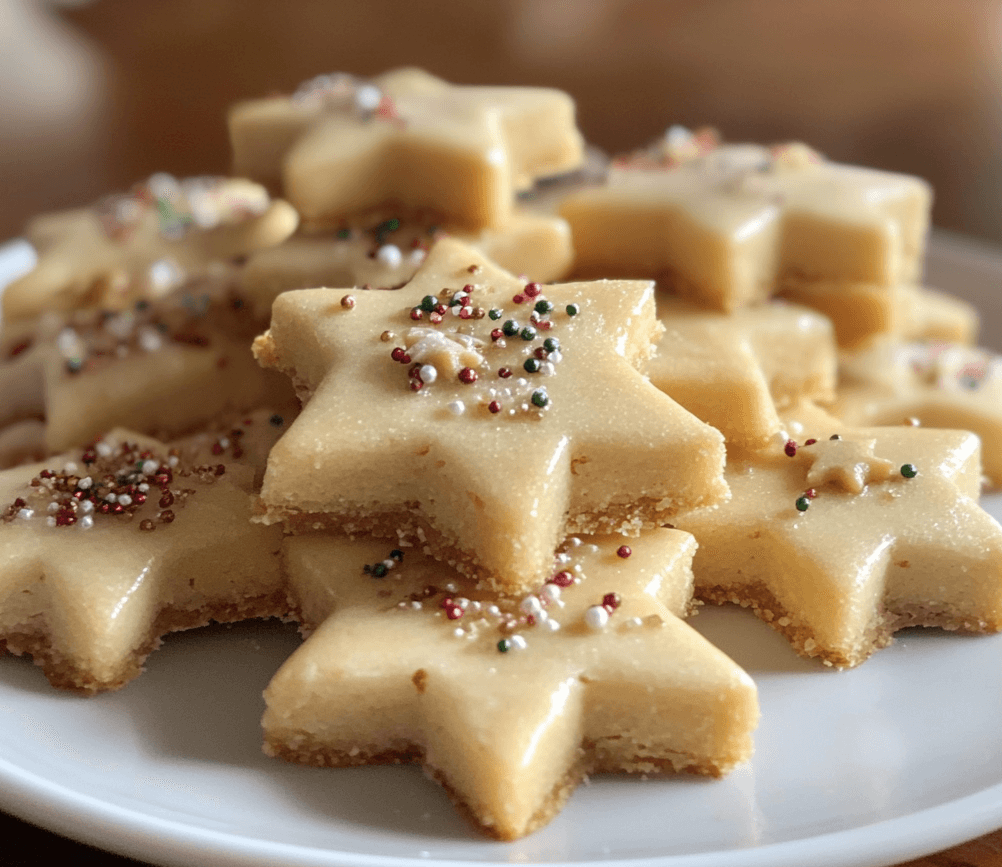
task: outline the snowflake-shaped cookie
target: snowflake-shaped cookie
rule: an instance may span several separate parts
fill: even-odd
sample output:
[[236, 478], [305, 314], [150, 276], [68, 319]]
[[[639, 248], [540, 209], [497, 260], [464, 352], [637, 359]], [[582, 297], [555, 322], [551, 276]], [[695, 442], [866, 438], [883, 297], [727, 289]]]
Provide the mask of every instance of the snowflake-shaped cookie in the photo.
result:
[[263, 722], [267, 752], [295, 761], [328, 766], [419, 761], [484, 832], [502, 839], [518, 838], [551, 820], [586, 773], [603, 771], [723, 773], [749, 756], [757, 712], [754, 684], [743, 671], [677, 618], [688, 607], [693, 543], [688, 534], [658, 529], [644, 533], [624, 550], [621, 538], [572, 539], [547, 581], [519, 600], [487, 596], [447, 567], [408, 549], [391, 550], [386, 543], [306, 536], [287, 539], [284, 557], [302, 621], [313, 633], [276, 675], [265, 692], [267, 707]]
[[786, 420], [797, 437], [758, 453], [729, 456], [726, 476], [733, 498], [716, 509], [699, 510], [676, 518], [673, 524], [694, 534], [700, 546], [694, 562], [697, 597], [716, 602], [732, 601], [753, 608], [760, 617], [789, 638], [796, 651], [839, 667], [856, 665], [890, 641], [894, 631], [905, 626], [921, 625], [980, 632], [1002, 628], [1002, 528], [976, 504], [979, 482], [978, 439], [970, 433], [897, 427], [853, 429], [815, 411], [799, 408], [800, 422]]
[[[555, 545], [569, 532], [631, 531], [665, 520], [688, 504], [718, 502], [727, 492], [721, 481], [722, 436], [681, 408], [636, 371], [659, 332], [652, 284], [632, 281], [544, 286], [522, 283], [453, 239], [438, 242], [413, 281], [396, 292], [313, 290], [285, 293], [275, 301], [271, 329], [254, 344], [260, 361], [291, 375], [306, 406], [270, 455], [261, 500], [261, 519], [303, 530], [324, 526], [417, 542], [437, 557], [500, 588], [516, 589], [539, 579], [549, 567]], [[420, 333], [446, 337], [463, 366], [453, 375], [450, 361], [416, 361], [408, 352]]]
[[415, 69], [398, 69], [367, 81], [346, 75], [324, 76], [307, 83], [296, 95], [243, 102], [230, 109], [229, 124], [236, 173], [273, 184], [280, 180], [285, 194], [307, 221], [329, 221], [352, 216], [394, 202], [409, 210], [425, 210], [472, 229], [503, 225], [511, 216], [517, 191], [529, 188], [536, 178], [570, 171], [583, 162], [583, 141], [575, 126], [573, 101], [564, 93], [545, 88], [456, 86]]
[[691, 158], [652, 168], [649, 159], [614, 162], [606, 185], [570, 195], [560, 210], [572, 226], [576, 255], [574, 271], [583, 276], [663, 276], [681, 294], [718, 309], [731, 310], [768, 297], [787, 279], [869, 283], [885, 286], [915, 282], [920, 274], [931, 196], [928, 185], [917, 178], [828, 162], [802, 145], [763, 146], [738, 144], [709, 147]]

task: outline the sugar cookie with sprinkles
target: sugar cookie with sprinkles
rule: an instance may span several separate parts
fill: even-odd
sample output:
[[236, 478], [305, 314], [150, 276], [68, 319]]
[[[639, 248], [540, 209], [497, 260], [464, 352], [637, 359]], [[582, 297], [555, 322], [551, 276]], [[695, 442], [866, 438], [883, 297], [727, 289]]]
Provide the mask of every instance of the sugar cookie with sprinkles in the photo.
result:
[[341, 73], [320, 76], [303, 84], [291, 97], [274, 97], [237, 103], [228, 113], [235, 173], [280, 188], [308, 222], [330, 224], [393, 202], [399, 207], [433, 212], [442, 219], [474, 229], [504, 225], [512, 215], [516, 192], [530, 188], [536, 179], [573, 170], [584, 162], [583, 142], [574, 122], [574, 102], [564, 93], [549, 88], [455, 86], [418, 69], [397, 69], [368, 80]]
[[682, 295], [707, 306], [730, 311], [773, 295], [786, 280], [876, 284], [880, 286], [915, 283], [920, 275], [931, 200], [930, 187], [919, 178], [829, 162], [799, 142], [771, 147], [748, 144], [715, 144], [711, 139], [697, 147], [688, 131], [674, 126], [653, 150], [614, 161], [606, 184], [571, 194], [559, 210], [572, 226], [576, 254], [574, 273], [582, 277], [656, 277]]
[[287, 601], [279, 564], [281, 530], [250, 523], [254, 469], [226, 456], [204, 463], [193, 449], [174, 447], [118, 429], [86, 447], [48, 461], [0, 472], [0, 641], [9, 652], [31, 655], [53, 686], [89, 693], [119, 688], [141, 672], [146, 659], [164, 634], [217, 622], [286, 615]]
[[242, 179], [211, 177], [179, 179], [161, 172], [138, 184], [128, 193], [109, 196], [91, 207], [42, 215], [29, 222], [24, 235], [38, 251], [37, 266], [5, 288], [2, 299], [5, 329], [19, 320], [32, 320], [44, 313], [86, 308], [123, 309], [139, 299], [157, 298], [188, 280], [208, 275], [216, 265], [283, 241], [297, 228], [298, 215], [288, 203], [271, 199], [262, 186]]
[[775, 406], [785, 407], [803, 399], [830, 401], [835, 393], [837, 358], [831, 323], [824, 317], [806, 308], [778, 301], [741, 309], [729, 315], [702, 308], [660, 292], [657, 301], [659, 318], [666, 329], [646, 370], [653, 384], [705, 422], [720, 430], [729, 444], [747, 448], [763, 445], [783, 427]]
[[327, 527], [354, 535], [372, 533], [417, 546], [500, 589], [517, 590], [540, 579], [549, 567], [555, 545], [569, 532], [632, 532], [669, 519], [678, 509], [723, 500], [723, 437], [659, 391], [635, 368], [649, 357], [660, 331], [651, 283], [620, 281], [549, 286], [523, 283], [458, 242], [444, 238], [433, 249], [412, 282], [396, 292], [312, 290], [285, 293], [276, 300], [270, 330], [254, 343], [260, 362], [291, 375], [305, 407], [270, 454], [258, 511], [259, 519], [301, 532]]
[[716, 509], [704, 509], [678, 516], [672, 524], [693, 533], [700, 545], [694, 561], [697, 598], [717, 603], [732, 602], [747, 607], [788, 638], [797, 652], [836, 667], [853, 667], [890, 642], [895, 631], [906, 626], [929, 626], [972, 632], [994, 632], [1002, 628], [1002, 527], [977, 505], [980, 474], [978, 437], [968, 432], [894, 427], [853, 428], [807, 406], [785, 418], [790, 438], [762, 451], [729, 455], [726, 475], [733, 498]]
[[934, 428], [956, 428], [972, 431], [981, 438], [983, 470], [990, 484], [996, 488], [1002, 486], [1002, 359], [990, 349], [947, 342], [904, 342], [887, 339], [878, 341], [857, 352], [843, 354], [840, 364], [840, 379], [837, 398], [831, 411], [851, 425], [919, 424]]
[[314, 536], [290, 537], [284, 547], [291, 592], [309, 639], [282, 667], [265, 691], [267, 708], [263, 720], [266, 753], [321, 767], [418, 762], [483, 833], [505, 840], [516, 839], [551, 821], [586, 775], [595, 772], [656, 773], [682, 771], [719, 776], [749, 758], [758, 712], [755, 688], [749, 676], [680, 619], [690, 603], [693, 539], [677, 530], [646, 530], [625, 549], [619, 537], [570, 539], [547, 580], [519, 599], [487, 595], [442, 563], [377, 540], [352, 541]]
[[435, 240], [451, 235], [473, 247], [504, 269], [538, 282], [547, 282], [561, 278], [567, 273], [573, 256], [569, 227], [563, 219], [555, 215], [535, 213], [522, 208], [501, 228], [473, 232], [449, 229], [427, 219], [393, 217], [351, 220], [332, 234], [297, 234], [282, 244], [252, 254], [241, 274], [241, 290], [258, 314], [268, 318], [274, 298], [283, 291], [323, 286], [370, 286], [374, 288], [397, 288], [411, 279]]
[[0, 363], [0, 426], [32, 419], [44, 420], [44, 453], [50, 454], [78, 446], [116, 425], [169, 438], [188, 433], [228, 412], [242, 412], [268, 403], [281, 411], [296, 401], [285, 378], [261, 369], [251, 355], [250, 344], [260, 326], [252, 311], [224, 278], [191, 281], [160, 299], [138, 301], [126, 308], [114, 311], [103, 309], [74, 311], [44, 317], [30, 341], [22, 341], [7, 350], [7, 359]]

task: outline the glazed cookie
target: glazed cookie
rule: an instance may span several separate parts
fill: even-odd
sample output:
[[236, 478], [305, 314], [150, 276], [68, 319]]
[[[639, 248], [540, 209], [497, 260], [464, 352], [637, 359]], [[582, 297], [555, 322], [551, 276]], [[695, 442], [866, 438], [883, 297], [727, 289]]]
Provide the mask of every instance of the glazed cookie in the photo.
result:
[[311, 635], [275, 676], [265, 693], [265, 751], [290, 760], [326, 767], [419, 761], [482, 832], [504, 840], [519, 838], [551, 820], [587, 773], [610, 771], [649, 773], [684, 771], [719, 776], [749, 757], [758, 713], [755, 685], [742, 670], [679, 619], [690, 603], [693, 539], [677, 530], [645, 531], [625, 550], [619, 537], [572, 539], [549, 580], [519, 601], [487, 596], [448, 567], [410, 550], [391, 550], [386, 543], [306, 536], [286, 540], [285, 555], [292, 596]]
[[38, 250], [38, 263], [32, 271], [7, 286], [3, 294], [4, 325], [20, 319], [32, 319], [45, 312], [83, 308], [123, 309], [138, 299], [157, 298], [192, 278], [203, 277], [216, 265], [283, 241], [295, 230], [299, 218], [288, 203], [271, 200], [263, 187], [245, 180], [221, 178], [192, 178], [180, 180], [166, 174], [158, 174], [135, 186], [130, 193], [110, 196], [91, 207], [39, 216], [29, 223], [24, 235]]
[[862, 283], [843, 284], [825, 281], [799, 283], [789, 280], [780, 294], [788, 300], [811, 307], [832, 320], [839, 347], [846, 350], [858, 349], [876, 335], [888, 335], [903, 340], [940, 340], [970, 344], [976, 339], [979, 323], [977, 311], [971, 304], [938, 290], [920, 286], [900, 285], [886, 287]]
[[972, 431], [981, 438], [983, 470], [992, 486], [1002, 486], [1002, 362], [997, 354], [984, 348], [937, 342], [901, 342], [884, 338], [862, 350], [841, 355], [838, 397], [831, 410], [849, 425], [921, 424], [933, 428], [955, 428]]
[[874, 650], [889, 644], [895, 631], [906, 626], [932, 626], [976, 632], [997, 631], [1002, 625], [1002, 528], [978, 506], [979, 448], [977, 437], [967, 432], [903, 428], [853, 428], [815, 411], [800, 409], [799, 421], [785, 420], [796, 438], [756, 453], [729, 456], [726, 476], [733, 498], [715, 510], [703, 509], [677, 517], [673, 524], [694, 534], [700, 546], [694, 561], [697, 598], [717, 603], [734, 602], [747, 607], [788, 638], [799, 654], [820, 658], [827, 666], [846, 667], [861, 664]]
[[240, 297], [231, 293], [225, 281], [194, 281], [155, 301], [140, 301], [120, 311], [90, 310], [43, 317], [36, 339], [9, 348], [7, 361], [0, 363], [0, 425], [36, 418], [45, 419], [45, 453], [54, 453], [79, 445], [116, 425], [172, 438], [207, 424], [225, 412], [241, 412], [267, 403], [283, 412], [296, 401], [288, 384], [281, 376], [259, 369], [249, 347], [260, 326]]
[[804, 398], [829, 402], [834, 396], [837, 359], [831, 324], [827, 318], [799, 306], [776, 301], [739, 310], [729, 314], [704, 309], [663, 293], [658, 293], [658, 314], [665, 330], [647, 370], [651, 382], [699, 418], [721, 431], [729, 444], [749, 448], [763, 445], [782, 428], [776, 409]]
[[545, 88], [456, 86], [416, 69], [397, 69], [367, 81], [347, 74], [324, 75], [303, 84], [292, 97], [276, 97], [239, 103], [230, 110], [229, 125], [235, 172], [281, 188], [307, 221], [332, 223], [392, 202], [402, 208], [430, 211], [451, 223], [475, 229], [503, 226], [511, 216], [516, 192], [530, 188], [536, 179], [572, 170], [583, 162], [583, 141], [575, 125], [573, 101], [563, 92]]
[[370, 286], [376, 288], [396, 288], [410, 280], [435, 241], [450, 235], [468, 244], [504, 269], [539, 282], [555, 281], [566, 274], [573, 256], [569, 228], [563, 218], [520, 210], [500, 229], [482, 229], [478, 232], [449, 231], [426, 220], [391, 218], [372, 220], [351, 220], [334, 234], [300, 234], [275, 247], [263, 250], [251, 256], [241, 275], [242, 291], [259, 315], [269, 317], [273, 299], [283, 291], [324, 286]]
[[31, 654], [54, 686], [91, 693], [120, 687], [140, 673], [146, 658], [166, 633], [210, 623], [286, 614], [285, 592], [279, 569], [280, 530], [250, 523], [253, 470], [234, 461], [202, 463], [186, 451], [117, 430], [80, 451], [41, 463], [0, 472], [0, 559], [0, 638], [10, 652]]
[[771, 296], [788, 278], [893, 286], [919, 279], [932, 195], [927, 184], [917, 178], [828, 162], [800, 143], [768, 148], [751, 144], [691, 147], [691, 134], [675, 126], [654, 150], [614, 162], [605, 185], [569, 195], [559, 211], [571, 224], [576, 254], [574, 273], [582, 277], [660, 277], [675, 291], [705, 305], [728, 311]]
[[260, 363], [291, 375], [305, 408], [270, 454], [259, 509], [260, 520], [300, 531], [330, 527], [352, 534], [372, 533], [417, 545], [498, 589], [516, 591], [543, 578], [558, 542], [570, 532], [631, 532], [669, 519], [680, 508], [717, 502], [727, 495], [722, 475], [723, 438], [650, 384], [635, 368], [649, 358], [660, 331], [651, 283], [623, 281], [549, 286], [523, 283], [457, 241], [445, 238], [433, 248], [412, 282], [396, 292], [313, 290], [284, 293], [275, 301], [271, 329], [254, 343]]

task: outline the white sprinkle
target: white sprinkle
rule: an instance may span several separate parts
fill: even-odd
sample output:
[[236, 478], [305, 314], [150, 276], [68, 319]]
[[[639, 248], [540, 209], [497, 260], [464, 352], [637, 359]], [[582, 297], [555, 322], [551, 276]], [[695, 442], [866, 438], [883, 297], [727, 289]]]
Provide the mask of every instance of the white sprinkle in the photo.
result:
[[605, 628], [609, 619], [609, 614], [605, 607], [599, 605], [588, 607], [585, 613], [584, 618], [586, 625], [591, 629], [597, 631]]
[[219, 444], [221, 448], [225, 449], [230, 446], [230, 442], [229, 438], [224, 437], [219, 440]]
[[93, 517], [89, 515], [86, 515], [78, 520], [78, 526], [84, 529], [88, 529], [92, 527], [94, 523]]
[[[473, 613], [479, 613], [483, 607], [481, 602], [477, 600], [469, 601], [469, 610]], [[461, 601], [460, 600], [456, 600], [457, 604]]]
[[358, 110], [364, 112], [371, 112], [376, 110], [379, 106], [382, 99], [382, 92], [378, 86], [371, 84], [362, 84], [355, 89], [354, 99], [355, 105]]
[[89, 513], [93, 511], [95, 507], [93, 501], [89, 500], [82, 500], [79, 505], [79, 510], [85, 514]]
[[132, 504], [132, 499], [130, 495], [124, 494], [118, 497], [118, 503], [123, 506], [127, 506]]
[[391, 558], [388, 558], [382, 561], [382, 565], [388, 570], [392, 570], [397, 567], [397, 562]]
[[520, 634], [514, 634], [508, 637], [509, 650], [524, 650], [527, 646], [526, 640]]
[[548, 358], [549, 361], [555, 364], [562, 362], [562, 353], [558, 350], [554, 350], [553, 352], [549, 353]]
[[141, 467], [142, 474], [149, 475], [155, 473], [159, 466], [156, 461], [149, 459], [144, 461]]
[[573, 536], [567, 540], [569, 544], [573, 547], [578, 547], [582, 545], [582, 541], [579, 537]]
[[139, 330], [138, 338], [138, 342], [141, 348], [146, 352], [151, 353], [159, 351], [163, 346], [163, 340], [161, 336], [155, 329], [148, 327], [144, 327]]
[[34, 514], [34, 510], [30, 508], [22, 508], [17, 512], [17, 517], [21, 519], [28, 519], [32, 518]]
[[65, 473], [70, 474], [77, 472], [79, 466], [74, 462], [70, 461], [65, 464], [63, 470]]
[[447, 404], [447, 408], [453, 415], [458, 416], [462, 415], [465, 411], [465, 405], [463, 401], [459, 400], [453, 400]]
[[500, 617], [501, 613], [500, 608], [496, 604], [492, 604], [487, 607], [486, 612], [489, 615], [493, 617]]
[[453, 632], [453, 635], [458, 638], [464, 637], [466, 633], [462, 627], [456, 627]]
[[626, 620], [623, 624], [624, 628], [636, 628], [642, 626], [643, 620], [639, 617], [635, 616]]
[[425, 250], [420, 248], [416, 248], [410, 251], [409, 257], [410, 263], [414, 265], [420, 265], [425, 259], [427, 254]]
[[423, 606], [421, 601], [416, 600], [412, 600], [411, 605], [412, 610], [421, 610]]
[[50, 527], [55, 527], [56, 525], [56, 521], [55, 517], [54, 517], [49, 516], [46, 520], [47, 525]]
[[470, 600], [464, 597], [456, 597], [453, 601], [454, 605], [460, 608], [465, 612], [470, 604]]
[[521, 377], [515, 381], [519, 387], [524, 388], [528, 386], [528, 381], [525, 377]]
[[420, 367], [418, 372], [421, 379], [426, 385], [436, 381], [438, 374], [437, 368], [430, 364], [425, 364]]
[[102, 440], [95, 444], [95, 449], [98, 455], [102, 457], [110, 457], [113, 452], [113, 447], [108, 443]]
[[488, 163], [494, 166], [500, 166], [504, 164], [505, 160], [505, 154], [503, 149], [499, 147], [489, 149], [485, 155], [485, 156]]
[[561, 588], [555, 584], [550, 583], [543, 586], [539, 593], [548, 603], [556, 603], [561, 601]]
[[520, 606], [521, 611], [530, 616], [538, 617], [544, 613], [541, 602], [536, 596], [531, 595], [526, 597], [521, 601]]
[[553, 632], [560, 630], [560, 623], [553, 619], [546, 619], [542, 624], [548, 631]]
[[552, 376], [555, 372], [555, 368], [553, 364], [549, 361], [544, 361], [540, 366], [540, 373], [547, 376]]
[[179, 456], [170, 456], [167, 462], [168, 466], [172, 468], [176, 467], [179, 463]]
[[150, 486], [146, 482], [140, 483], [137, 487], [139, 491], [144, 493], [149, 491]]
[[91, 477], [87, 476], [79, 480], [77, 487], [81, 490], [87, 490], [91, 488], [93, 484], [93, 481]]
[[382, 246], [377, 250], [376, 257], [381, 263], [391, 268], [397, 268], [401, 265], [403, 257], [399, 247], [392, 244], [387, 244]]
[[56, 512], [60, 508], [59, 503], [55, 502], [50, 502], [47, 507], [47, 511], [52, 512]]
[[114, 492], [110, 492], [104, 496], [104, 500], [109, 503], [115, 503], [117, 500], [117, 496]]

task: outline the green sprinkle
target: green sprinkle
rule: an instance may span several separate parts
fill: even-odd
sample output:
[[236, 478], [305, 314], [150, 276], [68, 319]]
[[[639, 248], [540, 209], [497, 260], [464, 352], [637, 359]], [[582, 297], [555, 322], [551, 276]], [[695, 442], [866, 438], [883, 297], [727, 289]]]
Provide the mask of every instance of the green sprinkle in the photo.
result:
[[496, 320], [500, 319], [503, 314], [502, 310], [497, 308], [493, 308], [488, 311], [488, 315], [491, 320]]
[[572, 317], [578, 315], [580, 311], [580, 305], [573, 303], [567, 305], [565, 309], [568, 316]]
[[395, 549], [390, 552], [390, 558], [398, 562], [402, 561], [404, 557], [404, 553], [399, 549]]
[[543, 348], [549, 353], [557, 351], [560, 346], [559, 342], [556, 338], [548, 337], [543, 341]]
[[535, 339], [537, 335], [536, 329], [530, 326], [527, 326], [521, 330], [520, 335], [523, 340], [528, 342]]
[[503, 653], [507, 653], [511, 648], [511, 643], [509, 639], [503, 638], [497, 642], [497, 648], [499, 652]]
[[914, 464], [908, 463], [901, 466], [900, 472], [903, 477], [910, 479], [916, 477], [918, 470]]
[[372, 576], [379, 578], [385, 577], [388, 572], [388, 567], [383, 563], [376, 563], [372, 568]]
[[549, 301], [545, 299], [540, 299], [535, 303], [534, 308], [537, 313], [542, 314], [550, 313], [553, 309], [554, 305]]
[[502, 330], [503, 334], [510, 337], [519, 333], [519, 326], [517, 322], [513, 320], [508, 320], [503, 323]]
[[346, 240], [351, 238], [351, 230], [347, 228], [342, 228], [337, 231], [337, 238], [341, 240]]
[[541, 389], [533, 392], [531, 397], [531, 401], [536, 407], [543, 408], [549, 404], [549, 399], [547, 393]]
[[431, 295], [426, 295], [422, 300], [420, 306], [421, 309], [426, 312], [433, 312], [439, 303], [439, 299], [435, 296]]
[[524, 362], [523, 367], [528, 373], [535, 373], [539, 371], [541, 366], [541, 361], [533, 357], [530, 357]]
[[798, 511], [802, 512], [806, 512], [810, 505], [810, 499], [806, 496], [802, 496], [797, 499], [795, 504]]

